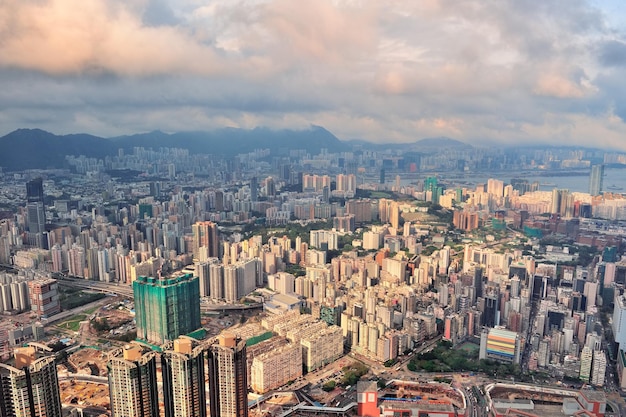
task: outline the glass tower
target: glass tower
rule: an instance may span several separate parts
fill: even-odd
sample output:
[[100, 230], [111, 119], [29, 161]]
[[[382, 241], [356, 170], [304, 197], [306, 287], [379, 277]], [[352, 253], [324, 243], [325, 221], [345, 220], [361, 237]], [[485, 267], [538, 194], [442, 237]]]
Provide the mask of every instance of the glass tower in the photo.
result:
[[594, 165], [591, 167], [589, 187], [589, 192], [592, 196], [596, 196], [600, 194], [602, 190], [603, 184], [604, 169], [604, 165], [600, 164], [601, 165]]

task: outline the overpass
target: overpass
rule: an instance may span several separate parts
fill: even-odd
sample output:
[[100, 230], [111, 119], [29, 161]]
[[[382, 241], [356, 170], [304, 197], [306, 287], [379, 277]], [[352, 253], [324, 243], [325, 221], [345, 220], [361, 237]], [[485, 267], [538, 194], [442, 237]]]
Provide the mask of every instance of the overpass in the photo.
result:
[[[97, 281], [93, 281], [79, 278], [67, 277], [61, 274], [52, 274], [58, 281], [59, 285], [64, 286], [85, 289], [100, 292], [107, 294], [113, 294], [131, 299], [133, 298], [133, 289], [130, 285]], [[253, 310], [263, 308], [263, 303], [232, 304], [201, 303], [200, 308], [204, 311], [220, 311], [225, 312]]]

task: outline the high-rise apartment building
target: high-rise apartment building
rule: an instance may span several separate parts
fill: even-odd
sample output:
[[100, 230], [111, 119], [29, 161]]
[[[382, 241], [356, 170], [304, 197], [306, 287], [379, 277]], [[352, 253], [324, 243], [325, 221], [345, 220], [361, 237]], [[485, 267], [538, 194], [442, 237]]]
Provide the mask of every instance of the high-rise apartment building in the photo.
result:
[[626, 296], [620, 294], [619, 291], [615, 291], [614, 306], [612, 324], [615, 342], [619, 344], [619, 348], [623, 350], [626, 349]]
[[156, 353], [136, 345], [128, 345], [123, 348], [116, 349], [109, 354], [109, 359], [107, 364], [111, 413], [111, 417], [159, 417], [159, 408], [156, 365]]
[[302, 376], [302, 350], [300, 344], [289, 344], [254, 357], [251, 367], [250, 385], [253, 390], [262, 394], [279, 387]]
[[355, 223], [372, 222], [372, 202], [369, 200], [350, 200], [346, 202], [346, 213], [355, 215]]
[[504, 182], [500, 180], [489, 178], [487, 184], [487, 193], [491, 194], [498, 197], [502, 197], [504, 194]]
[[0, 416], [61, 417], [62, 413], [60, 395], [56, 365], [54, 356], [38, 356], [35, 347], [15, 348], [15, 365], [0, 364]]
[[210, 417], [248, 417], [246, 347], [245, 341], [228, 333], [218, 336], [218, 343], [210, 346], [208, 353], [208, 363], [210, 398]]
[[199, 260], [201, 248], [205, 248], [208, 252], [206, 257], [219, 257], [219, 233], [216, 223], [209, 221], [201, 221], [192, 225], [193, 243], [194, 243], [193, 252], [194, 258]]
[[589, 195], [596, 196], [600, 194], [602, 190], [603, 183], [604, 169], [604, 164], [594, 165], [591, 168], [589, 183]]
[[180, 276], [160, 278], [140, 276], [133, 283], [133, 289], [135, 304], [137, 332], [137, 338], [155, 344], [160, 345], [167, 341], [173, 341], [181, 335], [188, 334], [200, 328], [200, 298], [199, 279], [191, 274], [178, 275]]
[[187, 338], [179, 338], [173, 342], [172, 349], [164, 351], [161, 357], [165, 417], [207, 417], [205, 382], [205, 374], [204, 347]]
[[356, 175], [352, 174], [345, 175], [343, 174], [338, 174], [336, 177], [336, 189], [338, 192], [342, 192], [352, 197], [356, 191]]
[[59, 313], [61, 310], [58, 292], [58, 285], [56, 280], [52, 279], [35, 279], [37, 280], [28, 281], [27, 284], [29, 289], [30, 303], [32, 311], [36, 313], [38, 317], [42, 317], [46, 318]]
[[583, 381], [588, 382], [590, 378], [591, 374], [591, 370], [593, 358], [593, 351], [589, 346], [584, 346], [581, 352], [580, 357], [580, 363], [579, 378]]
[[605, 378], [607, 363], [606, 355], [604, 351], [600, 350], [594, 350], [593, 355], [593, 361], [592, 366], [591, 377], [590, 381], [593, 385], [598, 386], [603, 386], [605, 383]]
[[302, 354], [303, 364], [307, 371], [310, 372], [336, 360], [343, 355], [343, 336], [341, 327], [335, 326], [330, 326], [320, 331], [302, 338], [300, 341], [302, 348]]

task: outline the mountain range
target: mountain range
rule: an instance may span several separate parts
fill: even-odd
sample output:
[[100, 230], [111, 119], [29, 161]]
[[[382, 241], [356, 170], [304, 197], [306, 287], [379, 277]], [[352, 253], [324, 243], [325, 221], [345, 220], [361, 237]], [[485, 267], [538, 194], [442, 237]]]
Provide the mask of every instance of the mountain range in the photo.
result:
[[65, 155], [84, 155], [88, 157], [99, 158], [116, 155], [119, 148], [128, 153], [135, 147], [141, 147], [157, 149], [163, 147], [188, 149], [192, 153], [212, 154], [224, 157], [231, 157], [237, 154], [251, 152], [257, 149], [270, 149], [272, 155], [287, 155], [290, 149], [303, 149], [312, 154], [318, 154], [322, 148], [331, 153], [363, 149], [378, 150], [402, 149], [408, 151], [427, 152], [449, 148], [471, 148], [470, 145], [448, 138], [430, 138], [407, 144], [390, 143], [384, 144], [375, 144], [359, 140], [342, 141], [323, 127], [313, 126], [302, 130], [273, 130], [266, 128], [257, 128], [249, 130], [236, 128], [226, 128], [203, 132], [191, 132], [165, 133], [160, 131], [108, 138], [85, 134], [58, 135], [39, 129], [18, 129], [0, 138], [0, 166], [6, 171], [17, 171], [31, 169], [59, 168], [66, 166]]
[[227, 128], [206, 132], [183, 132], [170, 134], [158, 131], [118, 137], [106, 138], [85, 134], [58, 135], [39, 129], [18, 129], [0, 138], [0, 167], [7, 171], [15, 171], [29, 169], [59, 168], [65, 166], [65, 155], [84, 155], [88, 157], [100, 158], [116, 155], [119, 148], [131, 153], [134, 147], [141, 147], [157, 149], [163, 147], [188, 149], [191, 153], [200, 153], [231, 157], [237, 154], [251, 152], [257, 149], [270, 149], [272, 155], [287, 154], [290, 149], [304, 149], [313, 154], [318, 154], [323, 147], [330, 152], [346, 151], [352, 148], [324, 128], [315, 125], [304, 130], [272, 130], [265, 128], [256, 128], [251, 130]]

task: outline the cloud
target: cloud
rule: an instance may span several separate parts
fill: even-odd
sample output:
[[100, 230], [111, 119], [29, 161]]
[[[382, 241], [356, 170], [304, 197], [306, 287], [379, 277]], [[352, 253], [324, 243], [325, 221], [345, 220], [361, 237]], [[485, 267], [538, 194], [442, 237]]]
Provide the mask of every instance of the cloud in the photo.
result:
[[2, 37], [0, 44], [0, 63], [3, 67], [35, 70], [54, 75], [111, 72], [116, 74], [138, 76], [155, 74], [183, 72], [210, 74], [219, 72], [222, 68], [220, 60], [212, 49], [199, 44], [187, 30], [177, 26], [147, 26], [132, 5], [120, 1], [84, 0], [77, 2], [65, 0], [8, 0], [0, 5], [0, 33]]
[[609, 67], [621, 67], [626, 66], [626, 42], [618, 40], [610, 40], [600, 45], [600, 61], [605, 65]]
[[550, 96], [558, 98], [582, 98], [585, 94], [585, 88], [578, 82], [568, 79], [560, 74], [556, 73], [548, 73], [539, 77], [536, 85], [533, 91], [536, 94], [546, 96]]
[[588, 1], [572, 0], [564, 8], [561, 1], [510, 0], [506, 1], [398, 0], [177, 0], [6, 0], [0, 3], [0, 80], [6, 87], [0, 91], [0, 120], [7, 128], [40, 127], [62, 133], [81, 130], [104, 135], [156, 130], [208, 129], [223, 126], [305, 127], [312, 123], [324, 126], [341, 137], [375, 140], [411, 141], [430, 136], [449, 136], [468, 141], [495, 141], [511, 143], [522, 140], [584, 144], [594, 128], [612, 141], [625, 134], [626, 88], [621, 87], [625, 74], [626, 41], [601, 9]]

